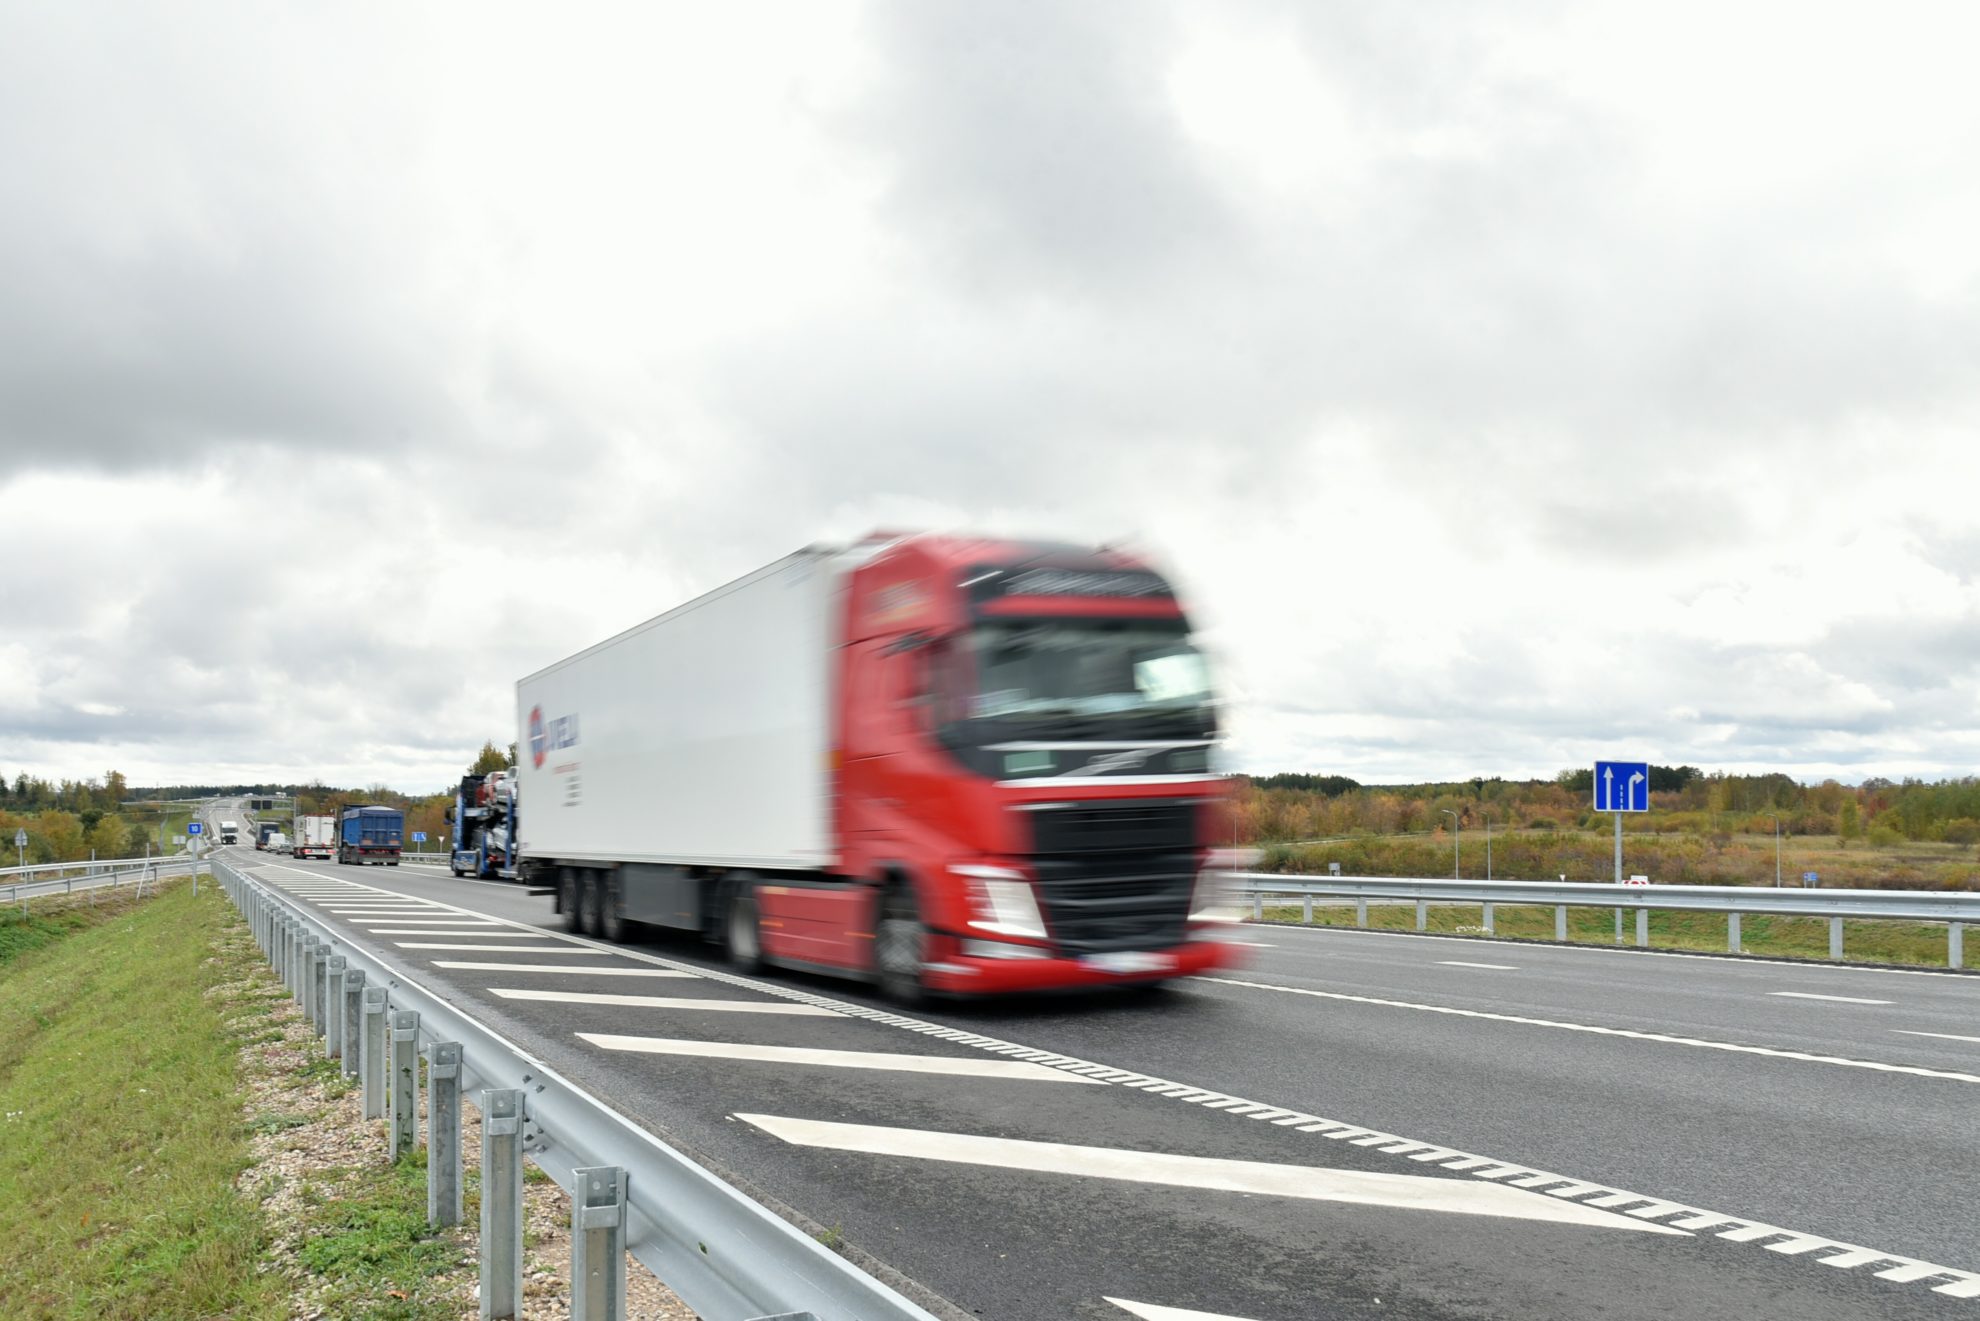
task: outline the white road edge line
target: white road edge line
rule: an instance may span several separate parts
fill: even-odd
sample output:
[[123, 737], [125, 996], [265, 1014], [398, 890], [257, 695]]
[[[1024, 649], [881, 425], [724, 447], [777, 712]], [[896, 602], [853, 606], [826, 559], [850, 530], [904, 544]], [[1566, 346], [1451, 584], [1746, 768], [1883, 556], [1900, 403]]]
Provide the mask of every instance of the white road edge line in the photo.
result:
[[1028, 1062], [967, 1057], [937, 1056], [673, 1039], [577, 1031], [576, 1036], [603, 1049], [624, 1052], [756, 1062], [1057, 1083], [1107, 1086], [1103, 1081]]
[[1691, 1238], [1686, 1231], [1492, 1183], [1449, 1178], [1226, 1159], [742, 1113], [733, 1116], [792, 1145], [1138, 1183], [1298, 1199], [1536, 1221]]
[[1122, 1309], [1143, 1321], [1249, 1321], [1235, 1316], [1137, 1302], [1109, 1296], [1103, 1296], [1103, 1301]]

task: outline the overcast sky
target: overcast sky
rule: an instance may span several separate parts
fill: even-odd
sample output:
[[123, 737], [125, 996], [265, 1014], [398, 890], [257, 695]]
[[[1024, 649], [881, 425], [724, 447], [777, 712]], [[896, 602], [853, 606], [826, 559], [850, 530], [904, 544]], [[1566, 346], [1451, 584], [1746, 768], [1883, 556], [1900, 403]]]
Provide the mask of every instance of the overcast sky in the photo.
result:
[[1133, 540], [1157, 552], [1187, 590], [1233, 699], [1232, 765], [1400, 779], [1543, 775], [1605, 755], [1819, 777], [1973, 774], [1980, 751], [1980, 30], [1971, 4], [1127, 2], [533, 6], [0, 3], [0, 771], [83, 777], [119, 767], [136, 783], [267, 780], [440, 787], [485, 738], [512, 739], [517, 677], [800, 546], [885, 525]]

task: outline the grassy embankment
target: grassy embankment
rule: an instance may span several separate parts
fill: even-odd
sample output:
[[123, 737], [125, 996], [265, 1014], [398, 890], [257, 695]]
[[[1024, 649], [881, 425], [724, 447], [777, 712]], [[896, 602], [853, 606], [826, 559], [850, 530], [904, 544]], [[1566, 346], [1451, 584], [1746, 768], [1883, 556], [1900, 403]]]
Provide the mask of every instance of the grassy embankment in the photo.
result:
[[[271, 1261], [267, 1178], [245, 1191], [236, 1182], [251, 1163], [250, 1138], [285, 1125], [281, 1113], [247, 1114], [241, 1047], [281, 1036], [277, 1020], [294, 1014], [217, 887], [205, 887], [197, 900], [183, 881], [142, 903], [126, 892], [92, 908], [80, 897], [0, 914], [0, 1202], [0, 1316], [98, 1321], [164, 1317], [278, 1318], [290, 1315], [299, 1265], [327, 1286], [325, 1316], [456, 1316], [419, 1305], [419, 1280], [458, 1247], [439, 1249], [424, 1224], [424, 1186], [418, 1166], [386, 1167], [337, 1187], [337, 1199], [306, 1205], [303, 1261]], [[293, 1069], [295, 1088], [343, 1086], [319, 1061]]]

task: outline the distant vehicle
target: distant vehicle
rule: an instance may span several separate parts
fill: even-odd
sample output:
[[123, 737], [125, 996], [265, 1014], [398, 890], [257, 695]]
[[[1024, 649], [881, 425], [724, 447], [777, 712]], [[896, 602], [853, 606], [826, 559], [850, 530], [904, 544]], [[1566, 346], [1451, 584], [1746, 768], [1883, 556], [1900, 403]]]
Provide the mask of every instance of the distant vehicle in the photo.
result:
[[398, 866], [402, 849], [404, 817], [400, 809], [379, 805], [348, 807], [342, 813], [338, 843], [338, 862], [342, 864], [380, 862], [390, 866]]
[[280, 833], [279, 823], [267, 822], [261, 822], [256, 825], [256, 849], [265, 851], [268, 847], [270, 837]]
[[237, 821], [231, 820], [220, 820], [219, 827], [220, 843], [227, 845], [237, 844], [240, 826]]
[[269, 835], [266, 846], [267, 850], [278, 855], [291, 853], [291, 844], [287, 836], [277, 829]]
[[855, 546], [805, 549], [518, 681], [519, 786], [533, 813], [517, 844], [527, 883], [553, 888], [567, 928], [623, 941], [643, 924], [702, 932], [746, 971], [767, 963], [875, 981], [895, 999], [1160, 982], [1240, 964], [1225, 801], [1229, 787], [1211, 765], [1220, 723], [1209, 671], [1171, 584], [1125, 551], [1043, 543], [878, 534]]
[[513, 845], [517, 827], [517, 778], [513, 768], [464, 777], [457, 790], [454, 807], [446, 814], [452, 830], [451, 869], [456, 877], [469, 875], [482, 879], [514, 879], [518, 874], [518, 862]]
[[335, 856], [337, 837], [337, 821], [328, 815], [300, 815], [295, 818], [291, 838], [293, 855], [302, 858], [318, 858], [328, 860]]

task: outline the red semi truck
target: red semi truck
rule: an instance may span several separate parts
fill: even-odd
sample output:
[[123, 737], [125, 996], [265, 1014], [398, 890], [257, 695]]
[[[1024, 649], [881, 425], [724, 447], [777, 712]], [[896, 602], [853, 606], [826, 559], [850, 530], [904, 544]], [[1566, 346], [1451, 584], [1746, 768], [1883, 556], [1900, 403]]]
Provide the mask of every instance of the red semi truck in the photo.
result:
[[1207, 669], [1170, 583], [1140, 559], [1116, 550], [932, 535], [876, 535], [850, 547], [810, 547], [519, 681], [520, 795], [533, 805], [518, 841], [525, 881], [552, 888], [568, 929], [625, 940], [643, 924], [702, 932], [748, 970], [767, 963], [876, 980], [897, 999], [1159, 981], [1233, 965], [1236, 908], [1221, 871], [1229, 865], [1224, 785], [1212, 766], [1219, 716]]

